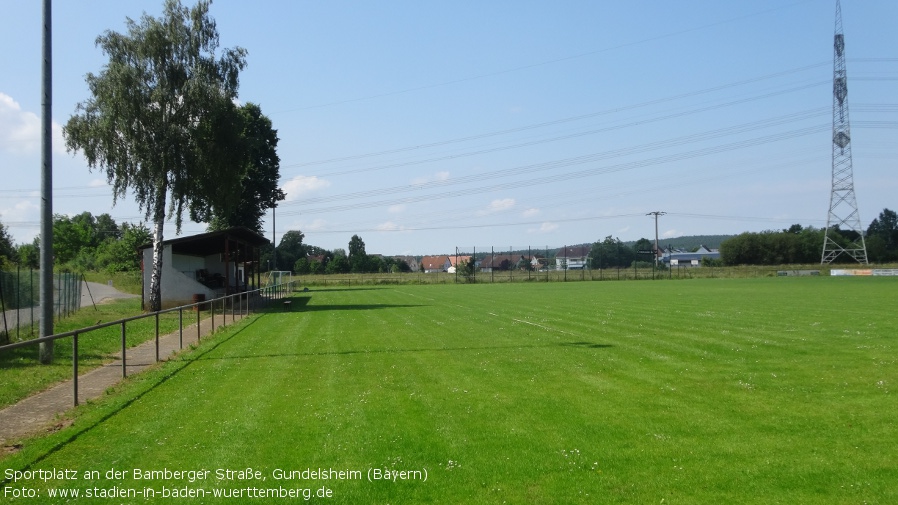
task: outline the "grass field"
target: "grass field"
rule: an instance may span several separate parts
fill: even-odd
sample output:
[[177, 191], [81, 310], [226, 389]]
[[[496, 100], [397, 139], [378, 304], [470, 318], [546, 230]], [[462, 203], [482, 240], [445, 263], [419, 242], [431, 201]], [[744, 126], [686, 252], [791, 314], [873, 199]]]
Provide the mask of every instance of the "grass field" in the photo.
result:
[[[309, 489], [317, 503], [785, 503], [898, 503], [898, 397], [898, 358], [896, 354], [898, 279], [822, 277], [651, 282], [401, 286], [312, 290], [295, 298], [293, 312], [269, 312], [221, 332], [194, 352], [130, 381], [102, 401], [81, 408], [72, 427], [30, 443], [0, 462], [6, 489], [32, 488], [39, 498], [20, 498], [16, 503], [64, 503], [47, 495], [54, 487], [79, 489], [83, 503], [172, 503], [163, 490], [241, 493], [244, 500], [207, 495], [201, 503], [273, 503], [302, 501], [276, 498], [250, 499], [253, 493], [284, 493], [291, 489]], [[13, 483], [9, 472], [42, 469], [77, 469], [77, 480], [39, 480], [33, 474]], [[82, 499], [86, 493], [116, 493], [153, 488], [157, 498]], [[208, 474], [165, 475], [164, 471], [209, 470]], [[331, 478], [308, 474], [321, 468]], [[126, 474], [106, 476], [113, 468]]]

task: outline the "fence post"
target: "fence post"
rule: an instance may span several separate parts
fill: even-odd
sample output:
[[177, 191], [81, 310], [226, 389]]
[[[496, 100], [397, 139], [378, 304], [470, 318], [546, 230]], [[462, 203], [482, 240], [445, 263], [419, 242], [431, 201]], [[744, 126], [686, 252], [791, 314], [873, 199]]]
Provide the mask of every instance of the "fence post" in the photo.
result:
[[73, 351], [72, 355], [73, 365], [73, 380], [74, 402], [74, 406], [78, 406], [79, 402], [78, 397], [78, 335], [77, 330], [73, 335]]
[[[19, 332], [21, 316], [20, 309], [21, 311], [21, 275], [20, 266], [17, 262], [16, 279], [16, 323], [16, 337], [18, 341], [20, 338], [20, 334]], [[29, 301], [29, 306], [34, 304]], [[30, 301], [30, 295], [29, 298]]]
[[62, 302], [61, 296], [62, 292], [61, 285], [61, 273], [57, 273], [57, 291], [58, 291], [57, 295], [54, 299], [56, 311], [57, 321], [61, 318], [61, 313], [60, 315], [61, 307], [61, 300]]
[[201, 305], [197, 305], [196, 307], [197, 329], [197, 343], [199, 343], [201, 335], [200, 334], [200, 325], [201, 321], [200, 319]]
[[121, 326], [121, 334], [122, 356], [122, 378], [126, 377], [126, 325], [125, 321], [122, 321]]
[[[19, 327], [23, 325], [18, 322], [22, 320], [22, 313], [18, 311], [22, 310], [22, 267], [16, 262], [16, 340], [20, 340], [19, 331]], [[33, 305], [31, 302], [27, 305]], [[9, 336], [9, 332], [7, 331], [7, 336]]]
[[[0, 271], [0, 312], [2, 312], [3, 318], [3, 330], [2, 330], [5, 335], [5, 339], [0, 339], [0, 343], [11, 342], [11, 337], [10, 339], [11, 334], [9, 330], [7, 321], [6, 316], [6, 308], [4, 299], [3, 294], [3, 273], [4, 272]], [[18, 328], [18, 312], [17, 317], [16, 325]]]
[[179, 349], [183, 349], [183, 308], [179, 306]]
[[33, 336], [34, 334], [34, 305], [33, 301], [34, 297], [34, 290], [33, 275], [34, 269], [30, 267], [29, 272], [29, 303], [31, 315], [30, 320], [30, 335]]

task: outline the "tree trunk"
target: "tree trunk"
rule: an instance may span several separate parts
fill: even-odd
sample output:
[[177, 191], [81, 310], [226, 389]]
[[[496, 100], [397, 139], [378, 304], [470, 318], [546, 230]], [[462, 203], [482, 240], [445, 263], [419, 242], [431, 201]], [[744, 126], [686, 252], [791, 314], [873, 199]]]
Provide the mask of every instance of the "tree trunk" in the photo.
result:
[[163, 231], [165, 216], [165, 195], [163, 192], [163, 196], [156, 201], [153, 220], [153, 260], [150, 284], [150, 294], [149, 307], [150, 311], [157, 311], [161, 310], [161, 278], [163, 262]]

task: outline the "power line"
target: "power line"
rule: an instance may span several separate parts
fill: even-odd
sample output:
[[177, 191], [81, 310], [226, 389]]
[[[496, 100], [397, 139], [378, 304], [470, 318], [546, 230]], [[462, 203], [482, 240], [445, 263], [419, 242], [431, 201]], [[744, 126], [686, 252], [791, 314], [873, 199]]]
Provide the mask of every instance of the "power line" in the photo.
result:
[[810, 65], [725, 84], [713, 87], [620, 107], [518, 127], [475, 135], [471, 135], [452, 139], [381, 151], [314, 161], [282, 165], [282, 168], [298, 168], [367, 158], [411, 151], [470, 141], [524, 131], [628, 111], [668, 102], [715, 92], [730, 88], [805, 71], [828, 65], [828, 60]]
[[[608, 173], [627, 170], [714, 154], [771, 142], [775, 142], [827, 131], [829, 127], [824, 124], [786, 132], [738, 141], [718, 146], [615, 165], [588, 169], [564, 174], [558, 174], [520, 181], [505, 183], [453, 192], [436, 193], [400, 199], [348, 204], [284, 212], [285, 215], [311, 214], [352, 210], [443, 199], [495, 191], [557, 182]], [[564, 160], [550, 163], [551, 168], [594, 161], [593, 159]]]
[[341, 201], [393, 194], [419, 191], [439, 187], [444, 187], [481, 181], [550, 170], [566, 166], [610, 159], [626, 156], [643, 154], [648, 152], [731, 135], [748, 132], [779, 125], [810, 119], [827, 113], [828, 108], [824, 107], [742, 124], [710, 131], [688, 135], [641, 145], [530, 165], [515, 167], [415, 185], [404, 185], [329, 196], [309, 198], [299, 201], [282, 204], [284, 206], [309, 205], [334, 201]]
[[341, 100], [323, 104], [282, 110], [274, 113], [275, 114], [315, 109], [369, 100], [462, 83], [548, 65], [576, 59], [665, 39], [709, 28], [726, 24], [796, 6], [812, 0], [801, 0], [794, 3], [727, 19], [652, 37], [645, 38], [638, 41], [624, 43], [609, 47], [568, 56], [477, 75], [438, 83], [351, 99]]

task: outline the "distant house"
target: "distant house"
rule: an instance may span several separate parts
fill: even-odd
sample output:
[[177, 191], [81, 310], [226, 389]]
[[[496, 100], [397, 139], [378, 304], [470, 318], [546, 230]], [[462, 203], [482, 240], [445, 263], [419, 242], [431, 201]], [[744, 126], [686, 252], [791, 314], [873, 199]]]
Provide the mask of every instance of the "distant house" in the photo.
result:
[[418, 272], [420, 269], [418, 261], [414, 256], [394, 256], [393, 258], [398, 261], [404, 261], [409, 267], [411, 272]]
[[672, 267], [675, 266], [700, 267], [704, 258], [715, 259], [720, 259], [720, 252], [716, 249], [711, 249], [702, 244], [696, 252], [691, 252], [672, 250], [663, 251], [662, 261]]
[[489, 255], [482, 259], [479, 265], [481, 272], [505, 271], [518, 269], [522, 261], [526, 261], [525, 256], [518, 254], [504, 254], [500, 255]]
[[589, 255], [591, 248], [589, 245], [580, 245], [578, 246], [571, 246], [559, 249], [556, 253], [555, 260], [556, 264], [555, 266], [556, 270], [571, 270], [587, 268]]
[[432, 273], [447, 272], [452, 265], [448, 255], [441, 255], [439, 256], [424, 256], [420, 262], [420, 268], [426, 273]]
[[471, 255], [451, 255], [448, 257], [450, 262], [450, 266], [446, 271], [450, 273], [455, 273], [459, 265], [467, 263], [471, 259]]
[[[162, 307], [167, 308], [192, 303], [198, 295], [206, 299], [233, 293], [254, 289], [261, 284], [261, 274], [259, 269], [260, 247], [269, 244], [269, 240], [247, 228], [238, 227], [225, 230], [167, 240], [163, 242], [161, 289]], [[149, 305], [153, 257], [152, 243], [141, 247], [143, 282], [143, 300], [145, 308]]]
[[529, 259], [530, 265], [532, 270], [539, 271], [547, 269], [548, 262], [547, 258], [540, 256], [534, 255]]

